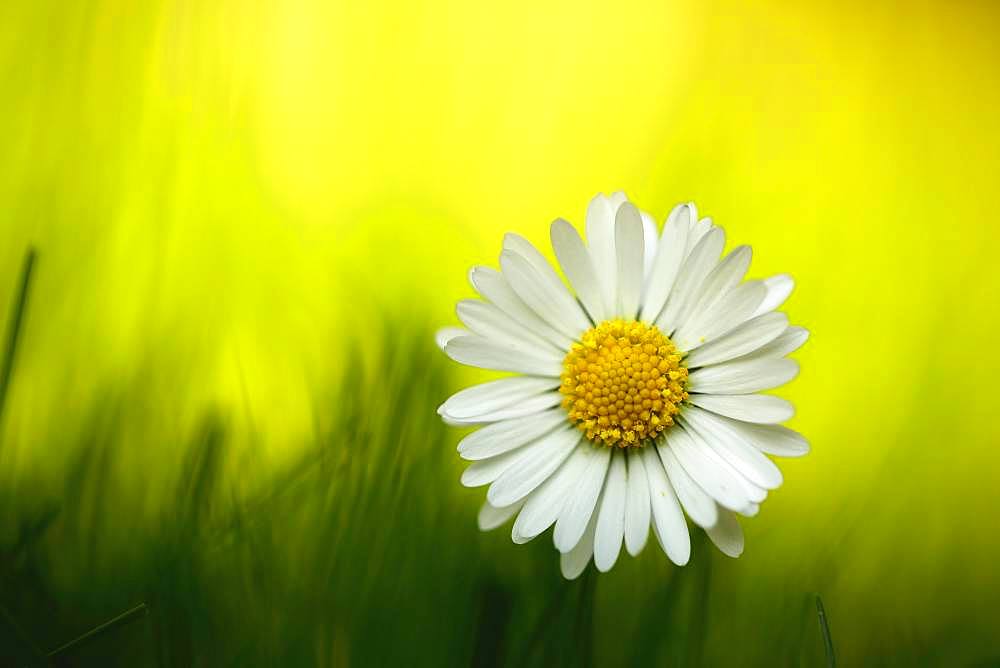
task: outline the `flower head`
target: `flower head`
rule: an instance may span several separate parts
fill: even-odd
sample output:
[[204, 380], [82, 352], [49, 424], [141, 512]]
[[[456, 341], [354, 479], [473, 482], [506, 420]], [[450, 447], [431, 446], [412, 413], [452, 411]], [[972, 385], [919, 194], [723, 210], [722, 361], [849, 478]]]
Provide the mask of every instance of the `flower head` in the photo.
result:
[[792, 279], [784, 274], [757, 281], [743, 281], [752, 257], [749, 246], [739, 246], [720, 259], [725, 242], [725, 232], [708, 218], [699, 220], [693, 203], [676, 206], [659, 233], [652, 217], [638, 210], [621, 192], [592, 199], [586, 217], [587, 245], [570, 223], [557, 219], [551, 226], [552, 246], [569, 287], [533, 245], [513, 233], [504, 238], [499, 270], [473, 267], [469, 279], [483, 300], [464, 300], [456, 308], [464, 328], [445, 328], [438, 333], [438, 344], [456, 362], [515, 374], [457, 392], [438, 409], [450, 425], [484, 425], [459, 442], [459, 455], [472, 462], [461, 478], [466, 486], [490, 485], [478, 522], [483, 530], [494, 529], [516, 515], [511, 534], [515, 544], [531, 540], [554, 525], [553, 538], [565, 578], [577, 578], [592, 558], [600, 571], [612, 568], [623, 545], [636, 556], [647, 543], [650, 526], [668, 558], [682, 566], [691, 556], [686, 514], [729, 557], [741, 555], [744, 537], [735, 515], [754, 516], [768, 492], [782, 484], [781, 472], [766, 455], [801, 456], [809, 445], [799, 434], [778, 424], [794, 415], [789, 401], [762, 393], [795, 378], [799, 364], [785, 357], [803, 344], [809, 334], [777, 311], [793, 289]]

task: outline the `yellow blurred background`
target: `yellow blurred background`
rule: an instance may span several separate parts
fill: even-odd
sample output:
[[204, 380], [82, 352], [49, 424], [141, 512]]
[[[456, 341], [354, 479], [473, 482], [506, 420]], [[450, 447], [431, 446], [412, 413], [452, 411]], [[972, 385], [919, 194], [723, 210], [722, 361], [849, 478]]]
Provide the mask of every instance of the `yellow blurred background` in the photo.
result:
[[[797, 280], [789, 315], [812, 331], [799, 380], [781, 391], [799, 407], [794, 423], [814, 444], [808, 458], [781, 463], [787, 482], [746, 526], [747, 553], [721, 576], [734, 601], [727, 627], [711, 629], [710, 642], [753, 635], [754, 602], [739, 592], [764, 584], [822, 591], [836, 636], [840, 622], [849, 666], [882, 641], [946, 665], [1000, 657], [995, 631], [1000, 594], [995, 511], [1000, 503], [1000, 429], [996, 417], [1000, 275], [997, 260], [1000, 157], [1000, 11], [992, 2], [845, 3], [581, 2], [480, 4], [453, 1], [352, 3], [311, 0], [130, 3], [119, 0], [12, 2], [0, 5], [0, 289], [0, 310], [9, 311], [25, 247], [38, 248], [36, 280], [0, 446], [0, 482], [30, 495], [18, 480], [59, 469], [69, 445], [54, 436], [84, 420], [95, 397], [123, 377], [149, 388], [159, 405], [152, 423], [174, 434], [211, 403], [234, 415], [234, 430], [254, 429], [267, 461], [279, 464], [328, 417], [313, 389], [338, 378], [356, 341], [372, 356], [418, 330], [386, 331], [382, 321], [452, 324], [454, 301], [472, 294], [464, 275], [471, 264], [496, 264], [502, 233], [517, 230], [548, 253], [548, 222], [559, 216], [579, 224], [593, 194], [621, 189], [660, 221], [678, 201], [692, 200], [727, 231], [729, 243], [754, 245], [753, 275], [789, 272]], [[477, 494], [426, 488], [459, 501], [473, 513]], [[134, 434], [138, 449], [127, 466], [142, 466], [149, 431]], [[433, 412], [444, 396], [396, 410]], [[519, 549], [499, 541], [500, 560], [518, 560]], [[450, 383], [452, 390], [482, 375], [461, 370]]]

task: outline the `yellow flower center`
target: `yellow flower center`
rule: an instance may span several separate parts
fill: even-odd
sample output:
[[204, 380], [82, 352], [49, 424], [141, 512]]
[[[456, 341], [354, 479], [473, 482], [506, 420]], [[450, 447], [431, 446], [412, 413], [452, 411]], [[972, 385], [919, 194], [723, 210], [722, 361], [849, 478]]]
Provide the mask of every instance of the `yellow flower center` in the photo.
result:
[[560, 391], [564, 396], [562, 403], [570, 419], [595, 443], [624, 448], [641, 445], [673, 424], [682, 402], [688, 398], [686, 387], [688, 373], [674, 344], [657, 327], [639, 322], [616, 319], [606, 321], [589, 330], [573, 346], [564, 359]]

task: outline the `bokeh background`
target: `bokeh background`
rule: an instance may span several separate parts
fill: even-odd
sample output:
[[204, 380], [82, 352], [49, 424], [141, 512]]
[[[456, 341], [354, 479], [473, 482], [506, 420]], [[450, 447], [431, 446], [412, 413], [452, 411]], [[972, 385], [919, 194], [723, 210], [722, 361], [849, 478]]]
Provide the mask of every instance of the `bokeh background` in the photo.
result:
[[[573, 2], [429, 2], [14, 0], [0, 3], [0, 299], [10, 380], [0, 390], [0, 665], [45, 665], [44, 654], [141, 603], [147, 611], [58, 656], [67, 665], [320, 665], [827, 665], [814, 598], [821, 596], [840, 665], [1000, 666], [998, 349], [1000, 106], [1000, 12], [993, 2], [837, 3]], [[734, 562], [696, 538], [691, 565], [677, 570], [654, 548], [602, 575], [565, 583], [549, 538], [513, 547], [506, 529], [480, 535], [474, 522], [483, 491], [460, 487], [459, 432], [440, 425], [433, 411], [447, 395], [485, 375], [449, 364], [432, 344], [434, 327], [454, 323], [453, 302], [472, 295], [464, 274], [473, 263], [496, 264], [502, 232], [516, 230], [546, 248], [549, 221], [560, 215], [580, 224], [590, 196], [621, 189], [661, 221], [675, 203], [690, 199], [727, 229], [730, 244], [754, 244], [754, 276], [789, 271], [798, 282], [787, 311], [812, 331], [799, 380], [781, 391], [800, 408], [793, 423], [814, 445], [808, 458], [782, 462], [787, 482], [745, 526], [747, 552]]]

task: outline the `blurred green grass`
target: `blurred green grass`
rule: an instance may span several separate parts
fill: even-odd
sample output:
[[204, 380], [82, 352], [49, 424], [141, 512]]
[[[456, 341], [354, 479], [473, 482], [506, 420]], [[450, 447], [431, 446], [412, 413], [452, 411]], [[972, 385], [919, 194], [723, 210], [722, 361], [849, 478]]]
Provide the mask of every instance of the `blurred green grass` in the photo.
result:
[[[0, 314], [12, 312], [25, 246], [37, 245], [39, 257], [0, 434], [0, 606], [46, 651], [144, 601], [150, 614], [100, 637], [75, 658], [81, 665], [311, 665], [584, 663], [599, 665], [824, 665], [813, 594], [823, 595], [841, 665], [997, 666], [1000, 581], [992, 510], [1000, 505], [1000, 425], [995, 418], [1000, 277], [995, 268], [1000, 79], [996, 3], [921, 3], [903, 8], [861, 2], [733, 5], [675, 2], [469, 4], [454, 0], [372, 3], [121, 0], [0, 2], [0, 110], [5, 142], [0, 157]], [[516, 230], [547, 250], [546, 223], [559, 214], [578, 224], [589, 196], [619, 187], [661, 219], [679, 199], [691, 199], [726, 228], [732, 243], [754, 244], [754, 277], [790, 271], [798, 282], [789, 315], [814, 333], [799, 356], [804, 373], [784, 392], [800, 410], [792, 425], [812, 439], [811, 456], [781, 464], [787, 480], [746, 527], [747, 551], [732, 562], [699, 541], [690, 567], [673, 570], [654, 549], [584, 583], [563, 583], [549, 539], [514, 547], [505, 530], [480, 535], [474, 523], [483, 492], [459, 487], [458, 432], [439, 425], [433, 410], [447, 395], [484, 375], [447, 365], [431, 342], [432, 328], [451, 322], [455, 300], [472, 295], [462, 277], [470, 264], [495, 261], [502, 233]], [[0, 625], [3, 659], [22, 651], [9, 622]]]
[[[49, 469], [60, 473], [0, 487], [0, 522], [6, 538], [0, 546], [0, 606], [0, 665], [49, 665], [34, 654], [51, 650], [138, 603], [147, 605], [149, 616], [110, 630], [60, 656], [58, 665], [150, 666], [299, 665], [479, 665], [702, 665], [719, 651], [707, 646], [709, 626], [725, 621], [725, 591], [713, 578], [713, 571], [732, 567], [697, 536], [693, 566], [671, 569], [652, 548], [637, 561], [599, 579], [593, 571], [572, 584], [558, 577], [556, 554], [546, 538], [521, 548], [511, 545], [504, 530], [483, 536], [474, 528], [478, 494], [456, 485], [455, 437], [430, 411], [405, 409], [448, 394], [447, 368], [432, 345], [432, 329], [421, 323], [387, 321], [385, 336], [393, 341], [367, 370], [359, 350], [348, 352], [338, 385], [316, 394], [318, 406], [334, 418], [278, 470], [254, 465], [255, 443], [235, 443], [229, 416], [209, 408], [187, 435], [152, 434], [159, 407], [142, 378], [98, 392], [81, 426], [63, 425], [70, 459]], [[821, 655], [806, 591], [758, 599], [774, 626], [767, 652], [778, 664]], [[176, 466], [139, 472], [116, 464], [133, 458], [136, 447], [177, 456]], [[127, 479], [168, 480], [163, 506], [150, 514]], [[237, 452], [251, 453], [248, 460], [237, 464]]]

